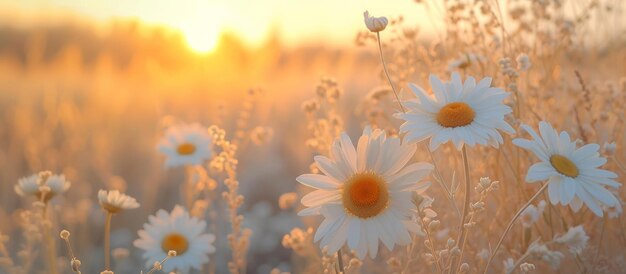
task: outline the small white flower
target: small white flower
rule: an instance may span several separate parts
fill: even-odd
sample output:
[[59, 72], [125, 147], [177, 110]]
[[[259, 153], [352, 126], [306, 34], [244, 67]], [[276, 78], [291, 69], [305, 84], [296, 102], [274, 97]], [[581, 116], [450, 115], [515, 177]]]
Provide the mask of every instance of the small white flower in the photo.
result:
[[343, 133], [334, 142], [331, 148], [331, 159], [320, 155], [314, 158], [317, 165], [323, 174], [307, 174], [299, 176], [296, 181], [316, 189], [303, 197], [301, 203], [308, 208], [299, 212], [299, 216], [322, 215], [326, 219], [320, 224], [313, 241], [321, 241], [321, 247], [327, 247], [328, 255], [337, 252], [346, 242], [349, 248], [356, 251], [357, 256], [361, 259], [367, 254], [372, 258], [376, 258], [380, 239], [389, 250], [393, 250], [395, 244], [405, 245], [411, 242], [410, 232], [419, 233], [420, 229], [416, 222], [411, 221], [415, 208], [412, 199], [414, 191], [423, 192], [431, 183], [421, 181], [431, 172], [433, 166], [427, 163], [415, 163], [405, 166], [411, 159], [416, 149], [415, 145], [401, 143], [399, 138], [386, 136], [384, 131], [367, 127], [359, 139], [356, 149], [347, 134]]
[[561, 261], [565, 256], [561, 253], [562, 252], [549, 250], [546, 245], [535, 241], [529, 247], [527, 251], [535, 257], [540, 259], [551, 265], [551, 267], [555, 270], [559, 268]]
[[614, 155], [616, 150], [616, 146], [615, 142], [605, 142], [603, 146], [603, 149], [606, 154], [606, 155], [610, 156]]
[[388, 19], [385, 17], [376, 17], [370, 16], [368, 11], [365, 11], [363, 15], [364, 15], [364, 20], [365, 24], [370, 31], [373, 32], [378, 32], [383, 31], [386, 27], [388, 23]]
[[568, 231], [564, 234], [556, 237], [554, 241], [558, 243], [567, 245], [570, 251], [575, 254], [579, 254], [586, 248], [589, 237], [585, 232], [583, 227], [584, 226], [580, 225], [575, 227], [570, 227]]
[[98, 194], [98, 198], [99, 202], [103, 209], [111, 213], [116, 213], [123, 210], [130, 209], [134, 209], [139, 207], [140, 205], [135, 198], [129, 196], [119, 192], [118, 190], [113, 190], [109, 191], [103, 190], [99, 190]]
[[545, 201], [542, 200], [539, 204], [538, 206], [530, 205], [523, 211], [521, 215], [521, 219], [522, 225], [526, 228], [530, 228], [533, 224], [537, 222], [543, 211], [545, 207]]
[[535, 270], [535, 265], [530, 263], [525, 263], [527, 262], [520, 264], [520, 269], [522, 272], [523, 273], [527, 273], [531, 272]]
[[513, 258], [506, 258], [508, 259], [503, 261], [504, 268], [506, 273], [511, 273], [513, 271], [515, 264], [515, 260], [514, 262]]
[[144, 229], [138, 231], [139, 239], [134, 241], [134, 246], [144, 250], [143, 257], [146, 261], [146, 266], [151, 267], [153, 263], [171, 255], [170, 251], [175, 251], [177, 256], [168, 259], [167, 263], [164, 264], [162, 270], [167, 273], [176, 270], [182, 273], [188, 273], [190, 269], [196, 269], [200, 270], [203, 264], [209, 262], [209, 254], [216, 252], [213, 243], [216, 237], [212, 234], [204, 233], [206, 226], [206, 222], [190, 216], [188, 212], [181, 206], [178, 205], [169, 213], [164, 210], [160, 210], [153, 216], [149, 216], [149, 223], [144, 224]]
[[501, 102], [510, 95], [502, 89], [490, 87], [492, 78], [484, 78], [477, 83], [473, 77], [468, 77], [466, 81], [462, 82], [459, 73], [453, 73], [451, 82], [443, 84], [440, 79], [433, 75], [430, 76], [430, 83], [434, 94], [434, 98], [421, 88], [411, 83], [411, 88], [417, 97], [403, 103], [407, 109], [407, 113], [400, 113], [395, 116], [406, 121], [399, 130], [407, 133], [403, 140], [410, 142], [418, 142], [430, 138], [430, 149], [434, 150], [441, 144], [452, 141], [459, 151], [465, 143], [470, 146], [490, 144], [495, 147], [504, 142], [499, 130], [514, 134], [514, 129], [504, 120], [504, 116], [511, 113], [511, 108]]
[[213, 155], [212, 147], [213, 145], [212, 139], [207, 130], [207, 129], [197, 124], [184, 125], [174, 126], [167, 129], [165, 135], [159, 143], [158, 150], [167, 156], [166, 167], [172, 167], [188, 165], [196, 165], [201, 164], [205, 161], [210, 159]]
[[531, 183], [541, 181], [548, 180], [548, 196], [551, 203], [555, 205], [559, 203], [563, 205], [569, 205], [576, 212], [585, 204], [598, 216], [603, 216], [602, 206], [611, 207], [617, 206], [619, 201], [605, 186], [617, 188], [622, 185], [613, 179], [618, 177], [616, 173], [598, 168], [607, 162], [606, 158], [600, 156], [598, 151], [600, 147], [596, 144], [588, 144], [576, 149], [576, 142], [571, 141], [569, 134], [563, 130], [559, 135], [549, 123], [543, 121], [539, 123], [540, 137], [530, 126], [522, 125], [523, 129], [531, 135], [533, 139], [529, 140], [520, 138], [513, 140], [514, 144], [533, 152], [542, 161], [531, 166], [526, 174], [526, 181]]
[[15, 192], [22, 197], [29, 196], [35, 196], [39, 199], [42, 194], [40, 190], [42, 188], [47, 190], [44, 199], [45, 203], [46, 202], [58, 195], [62, 194], [68, 190], [71, 185], [71, 183], [65, 179], [65, 175], [54, 175], [47, 172], [44, 172], [19, 179], [17, 184], [14, 187]]

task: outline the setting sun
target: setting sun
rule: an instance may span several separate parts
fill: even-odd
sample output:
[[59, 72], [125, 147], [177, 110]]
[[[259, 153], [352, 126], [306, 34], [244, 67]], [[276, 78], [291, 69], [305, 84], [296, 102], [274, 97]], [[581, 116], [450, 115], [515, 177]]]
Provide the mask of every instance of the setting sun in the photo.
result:
[[166, 24], [176, 28], [182, 33], [189, 47], [196, 52], [203, 53], [209, 52], [215, 48], [219, 39], [225, 14], [227, 14], [227, 10], [219, 6], [210, 4], [206, 2], [195, 2], [197, 3], [187, 5], [185, 8], [184, 16], [179, 15], [175, 15], [168, 19]]
[[219, 26], [210, 24], [202, 25], [193, 25], [189, 24], [191, 25], [181, 27], [180, 30], [184, 37], [188, 46], [193, 50], [200, 53], [205, 53], [213, 50], [216, 46], [218, 42], [219, 38], [221, 32]]

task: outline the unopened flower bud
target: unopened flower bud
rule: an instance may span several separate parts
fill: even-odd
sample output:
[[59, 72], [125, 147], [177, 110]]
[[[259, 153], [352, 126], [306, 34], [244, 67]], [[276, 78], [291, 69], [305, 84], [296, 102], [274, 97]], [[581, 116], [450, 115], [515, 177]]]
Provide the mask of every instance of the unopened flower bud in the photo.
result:
[[385, 17], [375, 17], [369, 16], [369, 12], [365, 10], [364, 15], [364, 20], [365, 24], [370, 31], [373, 32], [378, 32], [383, 31], [386, 27], [388, 23], [388, 19]]
[[69, 238], [70, 234], [70, 232], [66, 230], [62, 230], [60, 233], [60, 237], [64, 240], [67, 240]]

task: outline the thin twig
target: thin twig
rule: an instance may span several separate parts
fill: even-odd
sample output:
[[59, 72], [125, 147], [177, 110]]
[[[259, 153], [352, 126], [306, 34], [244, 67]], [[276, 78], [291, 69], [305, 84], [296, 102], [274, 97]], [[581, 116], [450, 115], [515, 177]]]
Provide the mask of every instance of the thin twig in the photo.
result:
[[526, 208], [538, 197], [542, 194], [549, 184], [550, 183], [545, 183], [531, 198], [514, 216], [511, 220], [508, 225], [491, 254], [489, 259], [485, 267], [484, 273], [486, 274], [489, 268], [490, 263], [491, 263], [495, 256], [505, 237], [510, 230], [515, 222]]
[[450, 265], [451, 269], [450, 273], [455, 273], [459, 268], [458, 264], [462, 261], [462, 258], [466, 233], [465, 225], [465, 221], [469, 212], [470, 203], [471, 195], [471, 183], [468, 158], [465, 144], [462, 149], [462, 157], [464, 166], [465, 182], [465, 194], [463, 210], [463, 214], [460, 221], [459, 233], [459, 237], [457, 239], [457, 245], [461, 245], [461, 252], [458, 257], [455, 257], [452, 261]]
[[604, 218], [602, 225], [600, 237], [598, 245], [598, 250], [595, 255], [593, 261], [591, 269], [591, 274], [593, 274], [595, 273], [596, 265], [600, 252], [601, 254], [600, 248], [601, 250], [602, 242], [604, 237], [606, 226], [607, 221], [608, 223], [608, 216], [605, 215]]

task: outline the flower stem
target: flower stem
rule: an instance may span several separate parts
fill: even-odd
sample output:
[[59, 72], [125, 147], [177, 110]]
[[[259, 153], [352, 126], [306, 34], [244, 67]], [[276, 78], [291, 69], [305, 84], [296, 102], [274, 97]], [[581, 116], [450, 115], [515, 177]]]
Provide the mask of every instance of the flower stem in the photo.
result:
[[531, 198], [515, 215], [509, 223], [507, 227], [502, 235], [499, 240], [496, 246], [492, 252], [488, 261], [485, 267], [484, 273], [486, 274], [489, 268], [489, 266], [496, 254], [504, 239], [507, 234], [511, 229], [514, 223], [519, 217], [526, 208], [537, 198], [542, 194], [549, 184], [550, 183], [545, 183]]
[[338, 261], [339, 273], [340, 274], [344, 274], [345, 272], [345, 270], [343, 262], [341, 250], [339, 249], [337, 252]]
[[389, 83], [401, 109], [405, 114], [407, 112], [402, 104], [397, 91], [389, 75], [385, 61], [383, 55], [382, 45], [380, 37], [380, 32], [377, 32], [377, 39], [379, 50], [381, 60], [383, 67], [384, 72]]
[[457, 245], [461, 246], [461, 252], [458, 257], [453, 258], [450, 266], [451, 268], [450, 273], [455, 273], [459, 268], [458, 264], [462, 261], [462, 257], [465, 244], [466, 233], [465, 224], [469, 210], [471, 195], [471, 182], [470, 175], [468, 158], [466, 145], [463, 145], [462, 152], [462, 156], [464, 168], [465, 182], [465, 194], [463, 210], [463, 214], [460, 220], [459, 231], [459, 236], [457, 240]]
[[56, 247], [55, 242], [50, 233], [52, 228], [51, 227], [51, 223], [48, 217], [48, 205], [47, 201], [44, 205], [42, 213], [43, 223], [43, 236], [45, 241], [47, 252], [47, 256], [46, 261], [47, 259], [48, 266], [50, 273], [54, 274], [58, 273], [58, 270], [56, 258]]
[[601, 232], [598, 245], [598, 252], [596, 253], [594, 258], [593, 261], [591, 272], [591, 274], [595, 274], [597, 260], [598, 260], [599, 255], [601, 252], [600, 248], [601, 248], [605, 232], [606, 224], [608, 221], [608, 216], [606, 215], [605, 214], [604, 219], [602, 225]]
[[112, 213], [107, 211], [106, 213], [105, 224], [104, 244], [105, 262], [105, 268], [106, 270], [110, 270], [110, 231], [111, 225]]
[[461, 218], [461, 214], [459, 209], [454, 200], [454, 197], [452, 192], [447, 186], [443, 180], [443, 178], [436, 162], [433, 154], [426, 143], [424, 143], [425, 148], [426, 150], [429, 154], [431, 161], [433, 164], [436, 177], [437, 177], [435, 181], [439, 184], [446, 193], [446, 196], [453, 206], [457, 215], [457, 217]]

